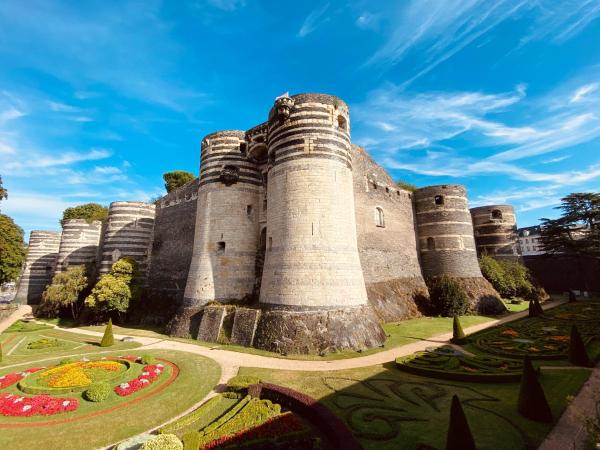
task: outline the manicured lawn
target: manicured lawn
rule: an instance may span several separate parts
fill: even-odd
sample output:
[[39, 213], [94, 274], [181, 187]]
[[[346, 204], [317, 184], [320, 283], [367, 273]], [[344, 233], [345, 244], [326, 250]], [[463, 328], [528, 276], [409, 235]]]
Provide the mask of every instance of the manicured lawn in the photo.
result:
[[[309, 372], [281, 371], [242, 367], [240, 374], [258, 376], [262, 380], [293, 388], [321, 400], [347, 423], [366, 449], [399, 449], [414, 450], [420, 443], [444, 449], [452, 395], [457, 394], [461, 400], [476, 441], [477, 449], [506, 450], [522, 449], [527, 445], [536, 449], [552, 426], [538, 423], [522, 418], [516, 411], [519, 383], [495, 384], [452, 382], [416, 376], [401, 372], [392, 363], [359, 369], [325, 372]], [[589, 369], [558, 370], [543, 370], [541, 380], [555, 418], [559, 418], [566, 405], [566, 396], [576, 394], [589, 375]]]
[[[126, 397], [117, 396], [112, 390], [108, 399], [101, 403], [94, 403], [84, 400], [79, 393], [62, 394], [61, 397], [70, 397], [79, 399], [79, 408], [75, 411], [50, 416], [16, 417], [0, 416], [0, 431], [3, 447], [17, 450], [39, 448], [43, 444], [43, 449], [87, 449], [105, 446], [158, 426], [184, 411], [202, 399], [218, 382], [220, 371], [218, 365], [211, 360], [195, 355], [173, 351], [164, 351], [142, 352], [130, 349], [125, 352], [121, 351], [98, 355], [107, 357], [128, 354], [139, 356], [147, 354], [175, 363], [175, 368], [165, 362], [165, 372], [150, 385]], [[0, 368], [0, 375], [40, 365], [32, 361], [14, 368]], [[11, 393], [19, 393], [18, 388], [14, 385], [0, 391], [0, 394]], [[126, 372], [126, 378], [136, 377], [144, 366], [137, 364], [136, 373]], [[59, 362], [60, 358], [50, 361], [45, 361], [44, 365], [48, 366]], [[19, 424], [29, 425], [22, 428], [9, 428]], [[53, 425], [50, 421], [60, 421]], [[85, 355], [91, 359], [94, 355]], [[124, 380], [115, 383], [128, 381]]]

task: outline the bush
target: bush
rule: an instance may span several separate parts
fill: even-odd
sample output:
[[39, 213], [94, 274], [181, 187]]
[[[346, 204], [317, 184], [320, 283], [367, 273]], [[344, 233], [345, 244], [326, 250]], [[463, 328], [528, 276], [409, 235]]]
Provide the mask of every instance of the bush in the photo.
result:
[[109, 319], [108, 323], [105, 329], [100, 345], [102, 347], [108, 347], [114, 345], [114, 338], [112, 328], [112, 319]]
[[464, 315], [468, 309], [468, 299], [465, 293], [459, 284], [444, 274], [442, 277], [435, 279], [432, 287], [430, 291], [433, 313], [439, 315], [446, 317]]
[[108, 383], [103, 382], [94, 384], [84, 392], [84, 398], [89, 401], [94, 402], [101, 402], [107, 399], [110, 394], [112, 390], [111, 386]]
[[453, 336], [451, 340], [452, 343], [458, 344], [464, 341], [465, 337], [466, 337], [459, 320], [458, 316], [454, 316], [453, 319]]
[[250, 376], [238, 375], [239, 376], [232, 377], [227, 383], [228, 388], [232, 391], [242, 393], [246, 391], [249, 385], [254, 384], [260, 383], [260, 379], [254, 376]]
[[27, 348], [31, 350], [41, 349], [54, 347], [58, 347], [60, 342], [56, 339], [47, 338], [43, 338], [38, 340], [30, 342], [27, 344]]
[[507, 298], [511, 298], [518, 296], [528, 298], [532, 295], [534, 287], [530, 279], [529, 272], [525, 266], [517, 262], [507, 261], [499, 261], [487, 255], [483, 255], [479, 261], [480, 266], [483, 276], [489, 281], [502, 297]]
[[542, 387], [538, 379], [530, 359], [527, 355], [523, 363], [523, 371], [518, 400], [518, 412], [523, 416], [529, 419], [540, 422], [548, 423], [552, 422], [552, 413], [546, 398]]
[[190, 431], [192, 432], [185, 433], [183, 437], [183, 446], [184, 450], [199, 450], [201, 443], [201, 434], [197, 431]]
[[161, 434], [145, 442], [139, 450], [183, 450], [184, 446], [177, 436], [173, 434]]
[[235, 392], [224, 392], [221, 394], [224, 398], [233, 399], [239, 399], [243, 397], [244, 395], [243, 393]]
[[141, 362], [141, 364], [145, 365], [156, 364], [156, 359], [154, 356], [150, 355], [143, 355], [140, 360]]
[[572, 325], [570, 337], [570, 341], [568, 355], [569, 362], [574, 365], [586, 367], [592, 367], [592, 364], [587, 352], [585, 345], [576, 325]]
[[130, 303], [138, 298], [140, 291], [137, 279], [137, 263], [131, 257], [124, 257], [115, 262], [112, 267], [110, 273], [103, 275], [94, 287], [89, 295], [85, 300], [85, 304], [92, 309], [98, 312], [107, 313], [113, 311], [120, 313], [126, 313], [129, 307]]
[[[221, 396], [218, 395], [211, 398], [204, 403], [198, 408], [186, 415], [166, 425], [159, 430], [159, 433], [164, 434], [178, 433], [194, 424], [196, 422], [206, 417], [211, 417], [220, 404], [222, 400]], [[185, 444], [185, 438], [184, 440], [184, 446]]]
[[449, 426], [447, 435], [446, 450], [476, 450], [474, 439], [459, 399], [457, 395], [454, 395], [452, 399], [450, 414]]

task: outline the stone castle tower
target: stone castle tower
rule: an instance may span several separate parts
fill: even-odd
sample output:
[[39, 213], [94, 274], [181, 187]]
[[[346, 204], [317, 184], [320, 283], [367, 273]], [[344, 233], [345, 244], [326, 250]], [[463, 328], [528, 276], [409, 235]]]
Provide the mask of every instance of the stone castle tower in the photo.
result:
[[515, 212], [513, 207], [509, 205], [489, 205], [470, 209], [473, 223], [475, 239], [478, 255], [484, 254], [501, 259], [515, 260], [519, 258], [520, 254], [518, 243], [517, 229]]
[[[399, 188], [386, 171], [372, 160], [365, 149], [351, 144], [349, 107], [339, 98], [323, 94], [301, 94], [276, 98], [265, 122], [246, 131], [228, 130], [208, 134], [201, 140], [200, 177], [151, 204], [136, 202], [114, 202], [102, 227], [97, 262], [100, 274], [108, 272], [113, 262], [124, 255], [136, 258], [144, 277], [143, 314], [147, 320], [169, 325], [171, 334], [212, 341], [236, 343], [286, 353], [321, 353], [345, 349], [361, 350], [382, 344], [385, 338], [381, 323], [421, 316], [428, 301], [427, 283], [444, 274], [460, 282], [471, 300], [471, 309], [490, 314], [504, 308], [492, 286], [482, 277], [478, 263], [472, 218], [463, 185], [431, 186], [412, 192]], [[85, 238], [75, 245], [69, 224], [63, 233], [65, 253], [84, 244]], [[478, 215], [472, 215], [478, 233], [484, 232]], [[26, 292], [29, 278], [24, 276], [19, 291]], [[63, 256], [59, 261], [76, 262], [74, 258]]]
[[61, 236], [56, 271], [57, 273], [66, 271], [69, 266], [94, 264], [98, 258], [99, 245], [102, 232], [102, 221], [94, 221], [90, 223], [83, 219], [70, 219], [63, 222], [63, 230]]

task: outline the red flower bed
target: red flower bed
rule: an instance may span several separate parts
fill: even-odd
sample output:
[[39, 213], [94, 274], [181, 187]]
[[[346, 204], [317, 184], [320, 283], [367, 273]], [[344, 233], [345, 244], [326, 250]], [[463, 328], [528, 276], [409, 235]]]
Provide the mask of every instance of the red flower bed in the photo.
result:
[[152, 364], [144, 366], [142, 374], [136, 378], [125, 383], [120, 384], [119, 386], [115, 387], [114, 391], [120, 396], [127, 396], [142, 389], [143, 388], [148, 386], [162, 374], [164, 370], [164, 366], [161, 364]]
[[240, 431], [232, 435], [223, 436], [209, 443], [202, 448], [206, 450], [222, 446], [239, 445], [245, 442], [275, 438], [289, 434], [304, 431], [305, 427], [301, 421], [293, 414], [289, 413], [270, 418], [265, 422], [258, 426]]
[[37, 371], [41, 370], [43, 368], [30, 368], [25, 371], [21, 372], [16, 372], [7, 374], [3, 376], [0, 376], [0, 389], [8, 387], [21, 380], [26, 376]]
[[78, 408], [78, 400], [73, 398], [66, 398], [52, 397], [48, 395], [38, 395], [30, 397], [26, 397], [21, 395], [11, 394], [6, 394], [0, 397], [0, 414], [6, 416], [26, 417], [36, 415], [52, 415], [75, 410]]

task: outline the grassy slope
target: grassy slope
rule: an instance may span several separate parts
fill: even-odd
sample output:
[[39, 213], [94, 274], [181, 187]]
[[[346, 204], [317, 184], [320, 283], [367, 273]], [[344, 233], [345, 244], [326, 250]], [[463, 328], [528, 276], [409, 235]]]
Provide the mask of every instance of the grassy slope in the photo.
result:
[[[185, 353], [170, 351], [152, 351], [152, 355], [174, 362], [180, 368], [180, 373], [176, 380], [166, 389], [137, 403], [132, 404], [121, 409], [76, 422], [51, 426], [17, 429], [0, 429], [2, 440], [6, 447], [16, 450], [38, 448], [42, 441], [45, 449], [70, 450], [96, 448], [134, 435], [161, 424], [190, 407], [204, 397], [219, 380], [220, 370], [216, 363], [206, 358]], [[32, 423], [54, 419], [74, 418], [94, 410], [107, 408], [145, 394], [144, 389], [127, 397], [120, 397], [113, 393], [105, 402], [98, 404], [87, 402], [80, 397], [80, 408], [74, 412], [48, 417], [14, 418], [0, 416], [0, 424], [22, 422]], [[167, 381], [170, 372], [167, 372], [148, 389], [152, 389]], [[148, 354], [147, 352], [130, 351], [126, 352], [138, 355]], [[1, 392], [11, 392], [17, 388], [11, 387]], [[0, 370], [0, 375], [12, 370]], [[76, 393], [62, 397], [77, 397]], [[36, 365], [32, 363], [22, 367], [30, 367]], [[115, 356], [122, 353], [116, 351]]]
[[[552, 426], [525, 420], [516, 413], [516, 406], [519, 384], [472, 384], [456, 382], [449, 382], [410, 375], [399, 371], [390, 364], [358, 369], [317, 373], [313, 372], [278, 371], [253, 368], [241, 368], [240, 374], [257, 376], [263, 380], [287, 386], [322, 400], [357, 432], [365, 449], [414, 449], [419, 442], [444, 449], [451, 396], [456, 393], [461, 398], [479, 450], [511, 450], [524, 448], [525, 443], [537, 447]], [[566, 396], [575, 394], [591, 373], [586, 369], [544, 371], [541, 380], [555, 416], [557, 419], [566, 406]], [[498, 399], [492, 402], [476, 401], [471, 405], [466, 404], [482, 394]], [[368, 380], [376, 390], [371, 389], [359, 380]]]

